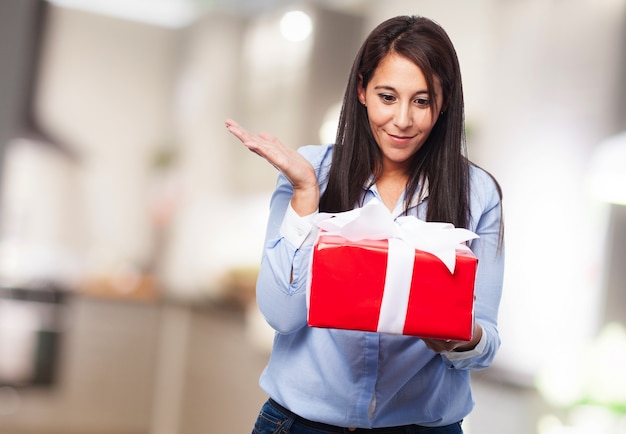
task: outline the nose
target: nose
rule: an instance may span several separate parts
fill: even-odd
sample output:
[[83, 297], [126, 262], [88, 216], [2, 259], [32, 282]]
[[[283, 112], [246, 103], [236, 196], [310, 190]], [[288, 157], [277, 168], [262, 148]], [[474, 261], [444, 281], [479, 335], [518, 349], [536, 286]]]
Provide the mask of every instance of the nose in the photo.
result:
[[413, 116], [411, 108], [409, 104], [398, 104], [394, 114], [394, 124], [400, 129], [405, 129], [411, 127], [413, 124]]

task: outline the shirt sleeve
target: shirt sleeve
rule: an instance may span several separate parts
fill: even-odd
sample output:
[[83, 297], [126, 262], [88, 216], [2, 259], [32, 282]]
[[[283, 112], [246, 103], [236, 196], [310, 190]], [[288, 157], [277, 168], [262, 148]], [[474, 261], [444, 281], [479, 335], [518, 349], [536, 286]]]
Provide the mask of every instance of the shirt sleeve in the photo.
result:
[[306, 242], [311, 245], [317, 232], [314, 228], [313, 219], [317, 212], [301, 217], [294, 210], [289, 202], [280, 230], [280, 234], [288, 241], [296, 247], [299, 248]]
[[487, 341], [486, 334], [482, 334], [481, 338], [474, 349], [467, 351], [462, 351], [458, 352], [452, 351], [441, 353], [450, 361], [458, 361], [475, 357], [482, 355], [485, 349]]
[[[308, 273], [314, 240], [317, 232], [312, 222], [315, 213], [301, 218], [291, 207], [290, 203], [293, 193], [293, 187], [282, 174], [278, 176], [277, 185], [270, 202], [270, 213], [267, 227], [263, 253], [256, 288], [256, 298], [259, 309], [270, 326], [280, 333], [289, 334], [299, 330], [307, 325], [307, 316], [306, 297], [308, 281]], [[319, 172], [327, 147], [311, 146], [298, 149], [312, 163], [319, 179]]]

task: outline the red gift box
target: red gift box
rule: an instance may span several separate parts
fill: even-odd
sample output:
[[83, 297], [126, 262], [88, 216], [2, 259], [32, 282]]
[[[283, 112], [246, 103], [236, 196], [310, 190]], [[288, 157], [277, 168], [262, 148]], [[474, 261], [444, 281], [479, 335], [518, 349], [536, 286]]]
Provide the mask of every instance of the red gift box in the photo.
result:
[[365, 240], [351, 242], [342, 237], [334, 235], [320, 235], [313, 251], [308, 300], [308, 326], [318, 327], [393, 333], [445, 340], [469, 341], [472, 337], [473, 323], [474, 284], [478, 260], [469, 250], [457, 249], [454, 273], [450, 271], [442, 261], [433, 254], [411, 248], [415, 253], [409, 291], [405, 298], [407, 302], [395, 303], [386, 309], [393, 309], [392, 315], [404, 322], [401, 330], [385, 330], [380, 327], [381, 309], [387, 279], [389, 240]]

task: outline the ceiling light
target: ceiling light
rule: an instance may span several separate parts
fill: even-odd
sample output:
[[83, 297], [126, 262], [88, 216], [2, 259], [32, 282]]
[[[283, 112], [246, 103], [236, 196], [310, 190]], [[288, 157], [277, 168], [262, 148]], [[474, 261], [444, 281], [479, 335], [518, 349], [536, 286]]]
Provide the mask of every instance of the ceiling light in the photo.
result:
[[297, 10], [287, 12], [284, 14], [280, 22], [280, 29], [283, 37], [290, 41], [296, 42], [305, 40], [312, 32], [312, 21], [309, 15], [302, 11]]

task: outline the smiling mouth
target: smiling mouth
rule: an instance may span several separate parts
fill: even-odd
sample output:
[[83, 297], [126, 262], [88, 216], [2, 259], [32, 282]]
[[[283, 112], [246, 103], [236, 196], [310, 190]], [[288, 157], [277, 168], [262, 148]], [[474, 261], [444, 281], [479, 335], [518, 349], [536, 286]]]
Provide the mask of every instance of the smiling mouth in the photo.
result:
[[416, 137], [415, 135], [413, 136], [400, 136], [391, 134], [387, 134], [394, 140], [399, 141], [405, 142], [403, 141], [408, 141]]

